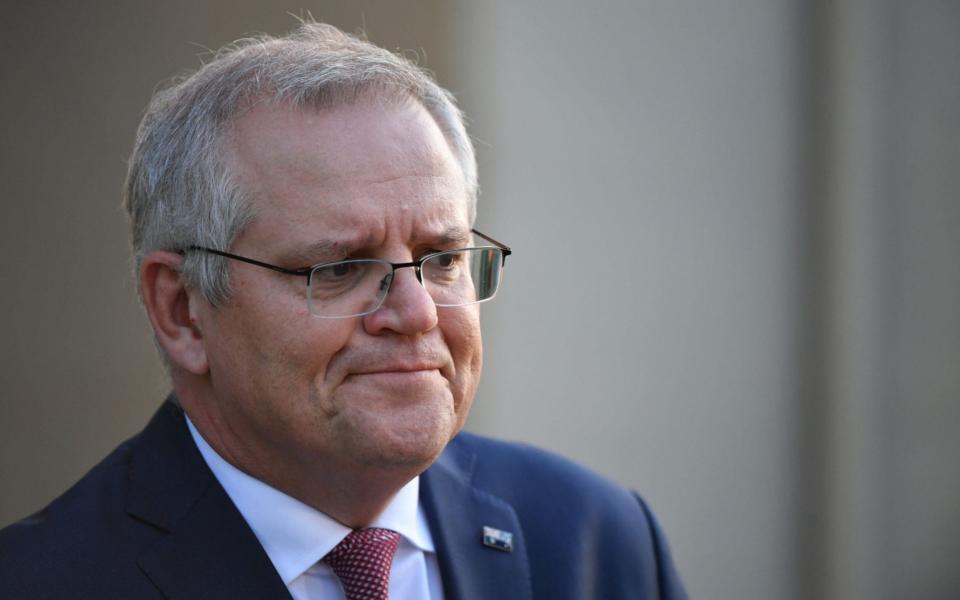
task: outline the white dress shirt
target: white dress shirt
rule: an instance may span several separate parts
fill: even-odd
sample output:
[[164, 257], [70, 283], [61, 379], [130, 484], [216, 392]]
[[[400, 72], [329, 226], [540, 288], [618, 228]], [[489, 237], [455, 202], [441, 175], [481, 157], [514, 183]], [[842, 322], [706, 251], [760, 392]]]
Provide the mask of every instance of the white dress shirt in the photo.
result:
[[[330, 567], [320, 560], [353, 530], [323, 513], [244, 473], [223, 459], [202, 437], [188, 417], [187, 423], [194, 441], [207, 464], [252, 530], [295, 600], [344, 599], [345, 595], [338, 579]], [[387, 507], [370, 526], [391, 529], [402, 535], [392, 566], [389, 583], [389, 592], [391, 600], [439, 600], [443, 598], [441, 582], [435, 549], [423, 509], [419, 502], [419, 478], [415, 478], [400, 490]]]

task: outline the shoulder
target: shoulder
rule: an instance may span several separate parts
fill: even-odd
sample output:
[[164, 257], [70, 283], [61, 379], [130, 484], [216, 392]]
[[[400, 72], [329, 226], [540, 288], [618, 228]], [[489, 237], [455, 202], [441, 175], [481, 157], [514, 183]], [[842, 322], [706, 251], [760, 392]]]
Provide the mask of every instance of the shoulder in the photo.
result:
[[69, 489], [40, 511], [0, 530], [0, 598], [34, 598], [83, 597], [87, 594], [108, 594], [112, 584], [120, 584], [128, 573], [137, 571], [134, 558], [138, 551], [156, 539], [156, 529], [129, 518], [125, 508], [131, 459], [139, 438], [134, 437], [120, 445]]
[[40, 511], [0, 531], [0, 548], [5, 549], [10, 544], [16, 542], [42, 543], [50, 534], [57, 534], [59, 544], [72, 534], [81, 532], [77, 529], [87, 523], [102, 525], [102, 518], [120, 507], [115, 506], [119, 490], [123, 485], [130, 449], [129, 441], [118, 447], [65, 492]]
[[668, 546], [654, 515], [641, 496], [562, 456], [525, 444], [501, 441], [464, 432], [448, 446], [449, 459], [463, 469], [462, 476], [473, 486], [510, 504], [516, 513], [531, 552], [532, 571], [555, 572], [558, 568], [566, 570], [566, 585], [606, 597], [647, 597], [684, 598], [685, 594], [675, 571]]
[[557, 454], [522, 443], [508, 442], [464, 432], [457, 436], [447, 451], [454, 453], [472, 481], [496, 495], [509, 499], [514, 505], [532, 503], [540, 507], [554, 505], [559, 510], [581, 510], [600, 507], [606, 513], [623, 511], [631, 515], [636, 515], [641, 502], [637, 495], [591, 470]]

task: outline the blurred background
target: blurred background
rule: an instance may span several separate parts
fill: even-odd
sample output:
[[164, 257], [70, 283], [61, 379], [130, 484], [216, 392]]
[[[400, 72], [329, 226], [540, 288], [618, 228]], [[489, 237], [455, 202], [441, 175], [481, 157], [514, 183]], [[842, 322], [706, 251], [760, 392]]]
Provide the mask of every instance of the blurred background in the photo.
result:
[[305, 11], [386, 47], [415, 53], [462, 102], [478, 147], [482, 190], [478, 227], [514, 247], [500, 298], [484, 307], [486, 369], [469, 428], [557, 450], [642, 493], [657, 511], [688, 589], [695, 598], [950, 599], [960, 597], [960, 189], [960, 4], [954, 1], [824, 0], [421, 1], [103, 1], [6, 3], [0, 21], [0, 256], [0, 527], [39, 509], [146, 422], [168, 390], [130, 275], [120, 189], [139, 116], [158, 82], [199, 64], [206, 51], [253, 32], [285, 33]]

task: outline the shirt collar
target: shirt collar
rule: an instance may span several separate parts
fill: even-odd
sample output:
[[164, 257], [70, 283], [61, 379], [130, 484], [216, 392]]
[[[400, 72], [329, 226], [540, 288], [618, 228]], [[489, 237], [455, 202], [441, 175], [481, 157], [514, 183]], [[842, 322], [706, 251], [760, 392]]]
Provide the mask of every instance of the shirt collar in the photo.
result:
[[[321, 559], [353, 530], [325, 514], [241, 471], [225, 460], [209, 445], [187, 416], [186, 418], [191, 435], [206, 463], [253, 531], [284, 582], [288, 584]], [[401, 534], [402, 541], [424, 552], [434, 552], [435, 549], [423, 509], [419, 503], [419, 477], [415, 477], [401, 489], [370, 526], [394, 530]]]

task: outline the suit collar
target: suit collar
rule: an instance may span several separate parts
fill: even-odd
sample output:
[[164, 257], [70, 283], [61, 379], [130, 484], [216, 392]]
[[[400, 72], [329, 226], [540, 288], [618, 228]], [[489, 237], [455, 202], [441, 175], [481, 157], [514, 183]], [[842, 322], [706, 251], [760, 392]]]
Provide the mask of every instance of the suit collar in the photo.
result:
[[134, 443], [129, 464], [127, 510], [131, 516], [156, 528], [164, 535], [137, 559], [141, 568], [166, 598], [290, 598], [289, 593], [251, 530], [207, 467], [189, 435], [182, 410], [168, 399]]
[[[473, 468], [476, 458], [474, 452], [458, 438], [452, 441], [442, 455], [421, 477], [421, 496], [437, 549], [446, 600], [464, 600], [501, 597], [523, 599], [532, 598], [529, 562], [520, 523], [512, 506], [500, 498], [475, 487], [472, 480]], [[486, 526], [513, 534], [513, 551], [508, 552], [484, 546], [482, 529]]]

